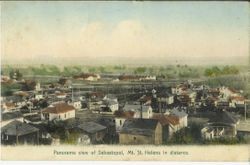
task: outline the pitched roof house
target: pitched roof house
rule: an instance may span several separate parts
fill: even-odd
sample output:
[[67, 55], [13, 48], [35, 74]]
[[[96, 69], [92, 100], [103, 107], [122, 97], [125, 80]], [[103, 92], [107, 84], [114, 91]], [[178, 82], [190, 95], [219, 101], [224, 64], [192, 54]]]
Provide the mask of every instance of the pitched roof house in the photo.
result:
[[102, 143], [104, 138], [106, 134], [107, 127], [104, 126], [94, 122], [85, 122], [81, 124], [76, 127], [80, 130], [84, 132], [83, 133], [89, 136], [92, 144], [101, 143]]
[[157, 120], [153, 119], [127, 119], [124, 124], [119, 134], [119, 143], [122, 144], [162, 144], [162, 127], [161, 123]]
[[53, 104], [46, 108], [42, 110], [41, 115], [41, 119], [44, 120], [48, 120], [50, 121], [55, 119], [60, 120], [66, 120], [71, 118], [75, 118], [75, 109], [74, 107], [63, 102], [61, 102]]
[[36, 128], [28, 124], [27, 124], [16, 120], [9, 123], [3, 127], [1, 129], [1, 140], [2, 144], [14, 144], [18, 145], [19, 144], [38, 144], [39, 142], [39, 129]]

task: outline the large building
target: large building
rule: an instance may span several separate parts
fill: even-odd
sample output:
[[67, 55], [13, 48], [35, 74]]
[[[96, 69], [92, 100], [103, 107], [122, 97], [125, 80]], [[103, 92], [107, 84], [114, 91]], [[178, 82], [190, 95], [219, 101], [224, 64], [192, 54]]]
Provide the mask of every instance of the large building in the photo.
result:
[[51, 121], [55, 119], [60, 120], [66, 120], [71, 118], [75, 118], [75, 108], [72, 106], [62, 102], [61, 103], [57, 103], [53, 104], [46, 108], [42, 110], [41, 114], [41, 118], [42, 120], [46, 120]]

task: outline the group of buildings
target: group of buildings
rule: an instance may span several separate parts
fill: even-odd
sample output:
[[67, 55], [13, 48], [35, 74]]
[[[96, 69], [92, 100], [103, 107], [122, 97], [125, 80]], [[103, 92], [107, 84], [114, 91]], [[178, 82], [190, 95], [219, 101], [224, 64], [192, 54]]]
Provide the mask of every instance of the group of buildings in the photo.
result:
[[[181, 83], [167, 88], [154, 88], [148, 92], [141, 93], [137, 99], [132, 100], [130, 99], [120, 102], [118, 97], [114, 94], [105, 93], [97, 91], [92, 91], [84, 94], [74, 95], [73, 89], [65, 87], [66, 81], [62, 82], [58, 86], [45, 85], [42, 87], [38, 82], [32, 91], [18, 91], [10, 96], [1, 96], [1, 113], [2, 117], [1, 124], [1, 138], [2, 144], [47, 144], [50, 139], [50, 144], [56, 144], [63, 143], [66, 139], [70, 139], [75, 144], [108, 144], [112, 143], [125, 144], [160, 144], [167, 143], [179, 130], [188, 128], [188, 115], [196, 111], [215, 110], [220, 114], [208, 122], [204, 126], [200, 131], [202, 138], [208, 140], [221, 137], [235, 137], [237, 134], [237, 126], [239, 119], [229, 111], [232, 109], [241, 110], [245, 104], [245, 99], [240, 92], [227, 87], [211, 88], [205, 85], [195, 85], [190, 82]], [[74, 77], [74, 79], [82, 80], [83, 79], [97, 80], [101, 77], [93, 74], [87, 75], [83, 74]], [[154, 77], [139, 77], [154, 80]], [[119, 78], [123, 80], [127, 77], [124, 76]]]

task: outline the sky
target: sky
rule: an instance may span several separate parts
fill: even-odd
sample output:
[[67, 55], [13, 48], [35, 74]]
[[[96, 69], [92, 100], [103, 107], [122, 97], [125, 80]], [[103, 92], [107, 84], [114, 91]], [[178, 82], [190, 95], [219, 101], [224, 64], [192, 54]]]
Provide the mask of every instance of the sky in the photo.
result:
[[48, 2], [44, 1], [40, 2], [31, 1], [29, 2], [1, 2], [1, 53], [2, 63], [37, 63], [60, 64], [95, 64], [99, 65], [112, 64], [126, 64], [163, 65], [176, 63], [199, 64], [247, 64], [249, 60], [249, 6], [248, 2], [137, 2], [79, 2], [81, 1], [69, 2], [64, 1], [58, 2]]

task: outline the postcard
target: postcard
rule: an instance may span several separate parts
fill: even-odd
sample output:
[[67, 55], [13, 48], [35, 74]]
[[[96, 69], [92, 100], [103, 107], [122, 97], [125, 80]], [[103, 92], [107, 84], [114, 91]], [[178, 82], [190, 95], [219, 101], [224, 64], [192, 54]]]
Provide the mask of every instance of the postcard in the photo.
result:
[[250, 99], [249, 2], [221, 2], [147, 1], [143, 2], [127, 1], [33, 1], [13, 2], [2, 1], [1, 6], [1, 160], [127, 160], [174, 161], [213, 161], [250, 162]]

